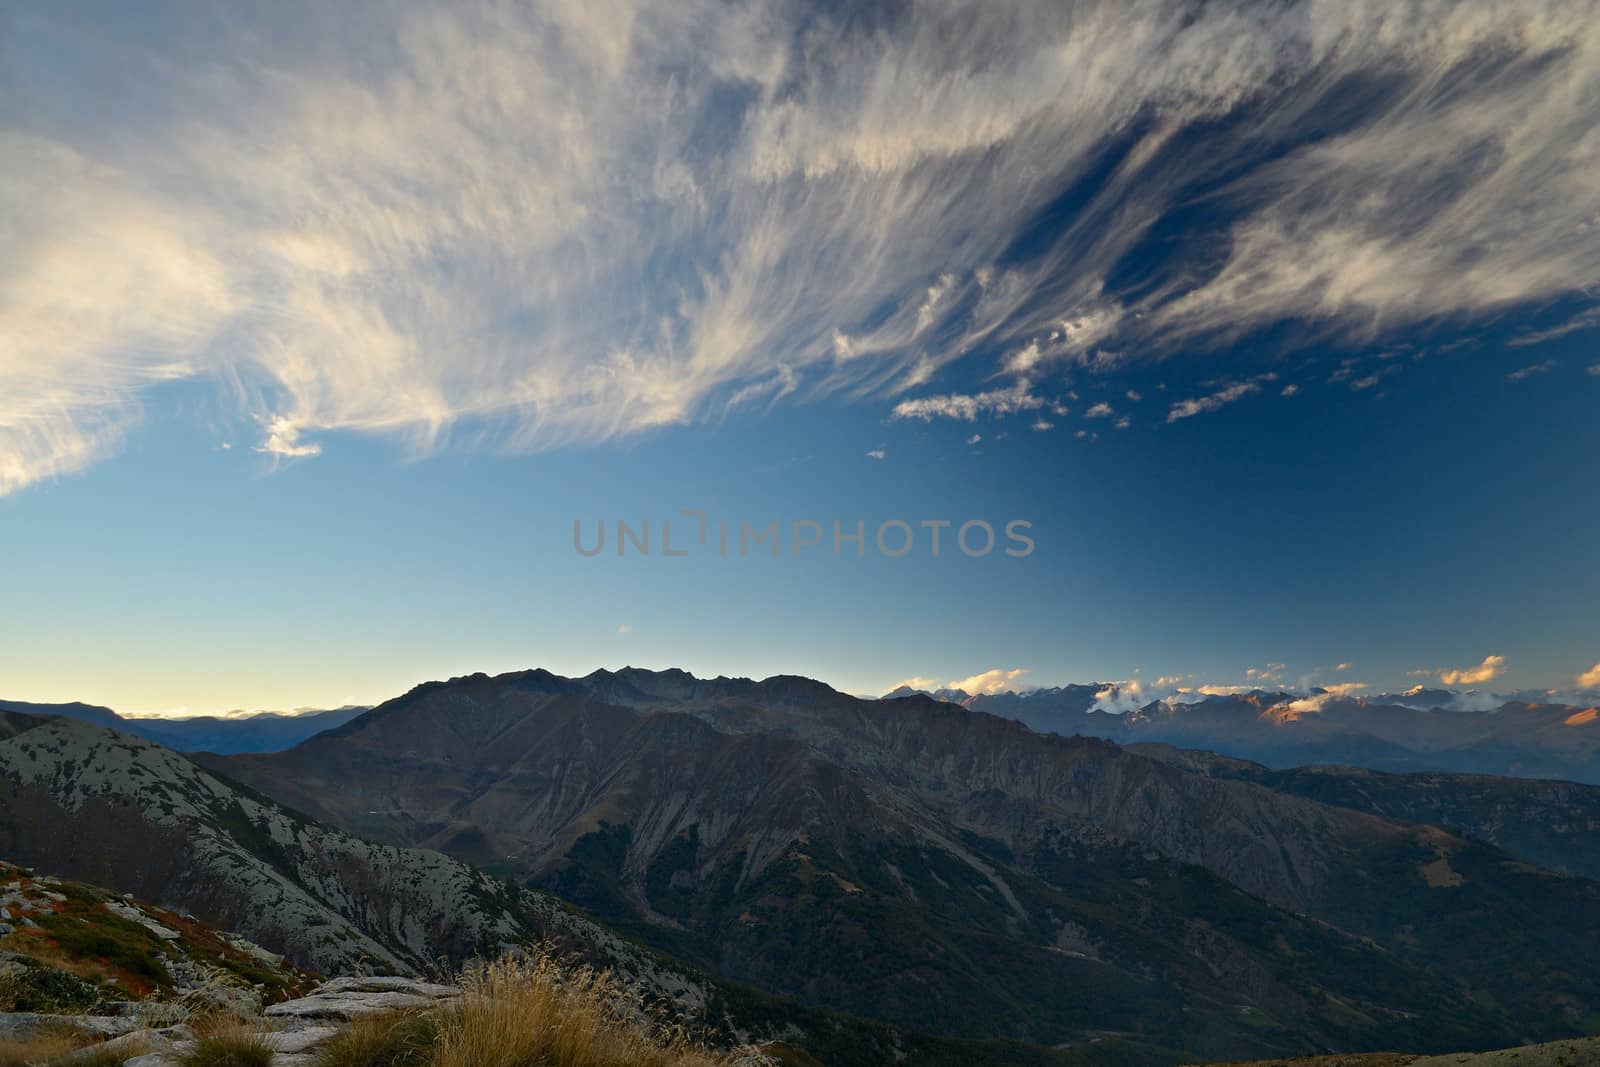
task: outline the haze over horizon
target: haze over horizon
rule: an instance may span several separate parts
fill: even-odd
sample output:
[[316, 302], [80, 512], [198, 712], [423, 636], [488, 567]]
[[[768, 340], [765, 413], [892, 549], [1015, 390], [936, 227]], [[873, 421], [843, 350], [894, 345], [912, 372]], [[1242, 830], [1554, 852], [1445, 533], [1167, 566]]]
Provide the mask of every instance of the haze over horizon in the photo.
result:
[[[421, 681], [542, 666], [566, 674], [641, 663], [711, 675], [807, 674], [849, 693], [884, 692], [903, 680], [1001, 686], [1140, 679], [1156, 688], [1275, 684], [1600, 693], [1600, 503], [1593, 466], [1600, 449], [1600, 25], [1591, 2], [1203, 4], [832, 5], [560, 2], [539, 5], [281, 4], [213, 19], [184, 4], [11, 4], [0, 18], [0, 559], [0, 697], [159, 712], [377, 704]], [[652, 527], [651, 554], [574, 551], [600, 520]], [[781, 550], [715, 551], [721, 521], [781, 529]], [[950, 548], [966, 521], [991, 523], [999, 547], [976, 558]], [[902, 558], [873, 542], [896, 519], [916, 538]], [[865, 530], [865, 551], [831, 551], [834, 521]], [[1036, 548], [1007, 557], [1004, 527], [1019, 519]], [[821, 544], [793, 552], [795, 522], [818, 523]], [[951, 522], [937, 557], [925, 522]]]

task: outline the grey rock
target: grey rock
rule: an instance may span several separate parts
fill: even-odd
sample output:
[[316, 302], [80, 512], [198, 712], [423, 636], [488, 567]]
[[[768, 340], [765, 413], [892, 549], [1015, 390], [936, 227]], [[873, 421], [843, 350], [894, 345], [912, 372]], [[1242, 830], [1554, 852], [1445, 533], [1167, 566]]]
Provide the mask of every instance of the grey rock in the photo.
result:
[[119, 1037], [145, 1028], [136, 1018], [75, 1015], [58, 1015], [38, 1013], [0, 1013], [0, 1039], [25, 1039], [45, 1031], [65, 1027], [98, 1037]]
[[[170, 1051], [174, 1046], [174, 1042], [167, 1032], [153, 1028], [135, 1031], [69, 1055], [63, 1062], [67, 1064], [88, 1060], [109, 1050], [125, 1056], [138, 1052], [138, 1060], [150, 1054]], [[184, 1035], [192, 1038], [192, 1033], [184, 1026]]]
[[338, 1019], [347, 1021], [366, 1016], [396, 1011], [405, 1011], [431, 1008], [441, 1003], [438, 998], [398, 992], [381, 992], [365, 993], [353, 993], [316, 995], [271, 1006], [264, 1012], [268, 1018]]
[[460, 995], [461, 990], [455, 986], [427, 982], [401, 976], [361, 976], [357, 977], [337, 977], [320, 984], [313, 992], [317, 993], [386, 992], [398, 992], [439, 999], [453, 998]]
[[118, 917], [141, 926], [160, 939], [166, 941], [175, 941], [181, 939], [180, 933], [159, 923], [135, 906], [117, 901], [106, 901], [103, 905], [105, 909]]
[[292, 1054], [303, 1053], [336, 1037], [340, 1031], [339, 1027], [329, 1026], [311, 1026], [300, 1029], [275, 1032], [266, 1035], [266, 1041], [276, 1053]]

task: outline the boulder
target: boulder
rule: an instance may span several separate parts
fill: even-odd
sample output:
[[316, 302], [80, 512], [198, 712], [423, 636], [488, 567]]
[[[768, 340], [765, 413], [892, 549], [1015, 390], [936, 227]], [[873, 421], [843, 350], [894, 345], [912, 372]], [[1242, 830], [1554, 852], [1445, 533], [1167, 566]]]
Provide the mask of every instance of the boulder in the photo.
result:
[[395, 976], [380, 976], [365, 978], [337, 978], [324, 983], [306, 997], [274, 1004], [265, 1009], [264, 1014], [268, 1019], [298, 1019], [307, 1020], [334, 1019], [347, 1021], [361, 1017], [395, 1011], [420, 1010], [438, 1006], [459, 997], [459, 988]]

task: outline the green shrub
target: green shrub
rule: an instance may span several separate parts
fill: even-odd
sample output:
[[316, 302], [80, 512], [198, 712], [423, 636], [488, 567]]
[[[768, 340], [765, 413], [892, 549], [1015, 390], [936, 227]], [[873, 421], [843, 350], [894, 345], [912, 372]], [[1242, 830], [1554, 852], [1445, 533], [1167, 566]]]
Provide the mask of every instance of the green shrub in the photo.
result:
[[4, 1010], [50, 1014], [69, 1013], [87, 1010], [100, 1001], [100, 991], [96, 985], [69, 973], [54, 968], [41, 966], [30, 968], [19, 974], [8, 976], [4, 989], [0, 989], [0, 1000], [7, 1004]]

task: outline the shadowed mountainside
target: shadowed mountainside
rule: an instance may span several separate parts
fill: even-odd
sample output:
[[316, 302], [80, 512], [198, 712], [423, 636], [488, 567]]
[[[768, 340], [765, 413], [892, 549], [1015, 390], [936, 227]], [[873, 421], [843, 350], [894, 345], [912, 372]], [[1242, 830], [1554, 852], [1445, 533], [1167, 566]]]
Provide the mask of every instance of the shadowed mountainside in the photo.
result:
[[700, 680], [683, 672], [623, 670], [569, 680], [541, 671], [431, 683], [283, 754], [202, 759], [295, 806], [374, 839], [435, 848], [571, 898], [614, 924], [728, 976], [823, 1005], [963, 1034], [1004, 1032], [1052, 1044], [1128, 1030], [1204, 1055], [1272, 1054], [1333, 1048], [1388, 1047], [1439, 1050], [1574, 1033], [1600, 1006], [1600, 988], [1585, 961], [1600, 948], [1600, 887], [1547, 873], [1439, 828], [1402, 824], [1245, 782], [1209, 777], [1096, 740], [1038, 734], [1014, 722], [922, 697], [861, 701], [804, 678]]
[[1442, 826], [1494, 845], [1548, 869], [1600, 880], [1600, 787], [1555, 780], [1509, 778], [1484, 775], [1428, 773], [1395, 774], [1350, 767], [1320, 765], [1281, 770], [1204, 751], [1179, 749], [1163, 744], [1135, 744], [1128, 749], [1210, 776], [1255, 782], [1279, 791], [1393, 819]]
[[1115, 1037], [1074, 1050], [1058, 1051], [1005, 1040], [961, 1041], [814, 1009], [722, 981], [638, 945], [577, 914], [553, 896], [506, 882], [430, 850], [371, 844], [309, 818], [159, 746], [70, 719], [41, 719], [0, 711], [0, 855], [188, 912], [224, 931], [237, 931], [323, 974], [358, 971], [448, 973], [461, 963], [545, 943], [567, 959], [608, 967], [686, 1019], [713, 1027], [733, 1039], [780, 1038], [798, 1064], [824, 1062], [833, 1067], [868, 1067], [902, 1058], [932, 1067], [1021, 1066], [1064, 1067], [1177, 1062], [1178, 1054], [1144, 1039]]

